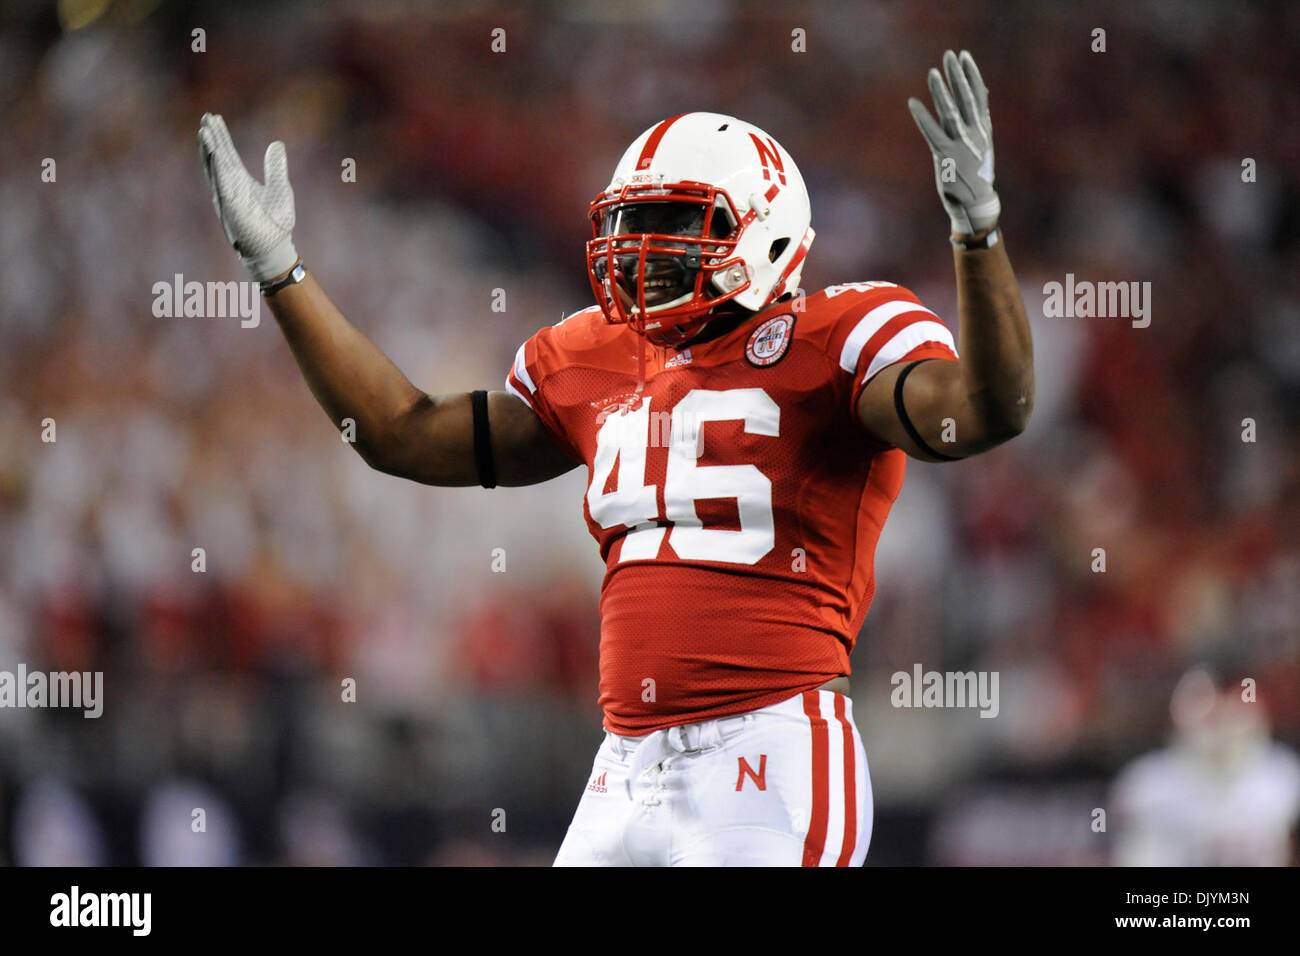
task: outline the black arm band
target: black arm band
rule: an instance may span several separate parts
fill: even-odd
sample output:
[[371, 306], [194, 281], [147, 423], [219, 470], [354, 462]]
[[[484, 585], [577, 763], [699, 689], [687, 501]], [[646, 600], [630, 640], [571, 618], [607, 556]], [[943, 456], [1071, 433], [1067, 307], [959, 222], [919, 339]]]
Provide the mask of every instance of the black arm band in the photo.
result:
[[474, 450], [480, 484], [485, 488], [494, 488], [496, 484], [495, 466], [490, 439], [490, 429], [487, 405], [487, 392], [483, 390], [476, 390], [471, 393], [471, 400], [473, 416]]
[[931, 457], [944, 461], [955, 461], [959, 458], [938, 453], [928, 446], [917, 431], [906, 412], [903, 396], [903, 389], [905, 380], [912, 370], [921, 363], [933, 359], [920, 359], [910, 363], [901, 371], [896, 380], [894, 391], [894, 403], [897, 415], [909, 437], [917, 447]]

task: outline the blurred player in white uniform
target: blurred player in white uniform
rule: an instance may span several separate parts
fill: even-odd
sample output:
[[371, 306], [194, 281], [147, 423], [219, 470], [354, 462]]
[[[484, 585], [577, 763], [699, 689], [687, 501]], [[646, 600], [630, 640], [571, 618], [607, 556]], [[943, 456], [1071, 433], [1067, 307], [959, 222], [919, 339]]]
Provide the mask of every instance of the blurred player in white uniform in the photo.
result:
[[1279, 866], [1295, 864], [1295, 828], [1300, 815], [1300, 760], [1291, 750], [1271, 740], [1264, 703], [1243, 701], [1239, 682], [1218, 685], [1209, 671], [1198, 668], [1183, 676], [1170, 702], [1175, 734], [1169, 746], [1138, 757], [1122, 770], [1115, 784], [1111, 803], [1117, 814], [1113, 863], [1128, 866]]

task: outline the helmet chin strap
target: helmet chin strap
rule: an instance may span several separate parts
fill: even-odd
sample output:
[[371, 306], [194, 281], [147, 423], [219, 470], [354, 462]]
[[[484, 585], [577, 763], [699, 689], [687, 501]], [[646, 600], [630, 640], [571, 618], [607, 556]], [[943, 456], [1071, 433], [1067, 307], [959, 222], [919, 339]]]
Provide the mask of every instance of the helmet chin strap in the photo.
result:
[[618, 412], [621, 414], [635, 411], [641, 407], [646, 382], [647, 352], [647, 343], [645, 335], [637, 335], [638, 343], [637, 381], [634, 391], [623, 398], [618, 405]]
[[640, 407], [645, 386], [646, 380], [647, 354], [647, 343], [644, 336], [639, 336], [637, 381], [632, 400], [632, 406], [634, 410]]
[[[620, 412], [634, 411], [640, 408], [646, 381], [646, 365], [647, 343], [644, 330], [637, 336], [638, 342], [637, 383], [633, 392], [620, 405]], [[648, 247], [648, 239], [643, 237], [638, 259], [637, 284], [637, 306], [643, 319], [646, 314], [645, 293], [645, 280], [646, 258]]]

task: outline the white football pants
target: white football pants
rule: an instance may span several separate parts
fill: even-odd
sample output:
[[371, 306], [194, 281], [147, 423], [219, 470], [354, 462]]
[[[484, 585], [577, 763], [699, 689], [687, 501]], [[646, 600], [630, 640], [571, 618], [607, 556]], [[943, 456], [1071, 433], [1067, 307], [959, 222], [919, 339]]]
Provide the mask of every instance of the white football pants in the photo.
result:
[[591, 777], [553, 865], [560, 866], [861, 866], [871, 835], [872, 801], [865, 750], [852, 719], [852, 701], [843, 695], [823, 690], [805, 692], [778, 703], [741, 715], [669, 728], [638, 738], [608, 733], [595, 758]]

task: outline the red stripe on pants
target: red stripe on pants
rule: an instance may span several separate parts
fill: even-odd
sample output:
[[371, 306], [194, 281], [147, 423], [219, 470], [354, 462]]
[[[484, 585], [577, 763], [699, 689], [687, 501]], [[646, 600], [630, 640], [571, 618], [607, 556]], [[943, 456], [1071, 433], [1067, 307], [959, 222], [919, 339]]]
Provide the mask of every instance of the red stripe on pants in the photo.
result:
[[835, 866], [847, 867], [852, 857], [856, 841], [857, 821], [856, 796], [855, 744], [851, 723], [846, 717], [845, 698], [836, 693], [834, 710], [843, 731], [843, 759], [845, 792], [844, 797], [844, 833], [840, 856]]
[[829, 809], [829, 741], [827, 721], [820, 717], [819, 691], [806, 691], [803, 695], [804, 712], [809, 717], [812, 733], [812, 809], [809, 827], [805, 841], [802, 866], [807, 867], [819, 867], [826, 840]]

